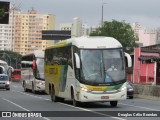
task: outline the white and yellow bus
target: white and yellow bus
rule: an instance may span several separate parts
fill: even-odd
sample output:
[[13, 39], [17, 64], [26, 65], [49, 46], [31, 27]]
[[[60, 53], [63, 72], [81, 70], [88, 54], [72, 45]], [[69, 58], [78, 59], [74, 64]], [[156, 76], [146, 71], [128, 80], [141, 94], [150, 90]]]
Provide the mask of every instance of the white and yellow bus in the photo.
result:
[[[45, 89], [47, 93], [51, 95], [51, 100], [55, 102], [66, 99], [70, 99], [73, 100], [73, 106], [77, 106], [79, 102], [110, 102], [111, 106], [117, 106], [118, 100], [125, 100], [127, 95], [126, 88], [125, 55], [122, 46], [116, 39], [109, 37], [80, 37], [78, 38], [72, 38], [58, 43], [45, 49], [45, 56], [44, 65], [45, 70], [44, 74], [45, 78]], [[130, 67], [131, 65], [131, 60], [130, 56], [126, 54], [127, 62], [127, 66]], [[117, 70], [111, 71], [107, 70], [113, 63]]]
[[21, 78], [23, 87], [25, 92], [29, 90], [32, 90], [33, 93], [39, 92], [43, 92], [45, 91], [45, 87], [44, 72], [44, 51], [40, 50], [36, 50], [34, 51], [22, 56], [21, 65]]

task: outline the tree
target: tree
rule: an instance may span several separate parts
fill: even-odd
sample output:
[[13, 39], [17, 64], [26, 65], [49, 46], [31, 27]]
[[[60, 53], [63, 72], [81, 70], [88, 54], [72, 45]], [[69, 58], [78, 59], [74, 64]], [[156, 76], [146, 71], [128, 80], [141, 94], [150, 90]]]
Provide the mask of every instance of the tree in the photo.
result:
[[5, 10], [4, 9], [0, 9], [0, 19], [5, 16]]
[[129, 53], [133, 51], [134, 47], [138, 46], [137, 45], [135, 42], [137, 39], [135, 35], [134, 36], [134, 32], [129, 24], [124, 22], [125, 21], [121, 22], [114, 20], [110, 21], [112, 22], [104, 22], [103, 27], [99, 28], [98, 31], [94, 32], [89, 35], [94, 36], [104, 36], [113, 37], [119, 41], [122, 45], [124, 49], [124, 51]]
[[13, 67], [14, 68], [20, 68], [21, 64], [20, 66], [21, 60], [22, 55], [16, 52], [10, 51], [2, 51], [1, 49], [0, 54], [0, 60], [3, 60], [7, 62], [8, 64], [9, 65]]

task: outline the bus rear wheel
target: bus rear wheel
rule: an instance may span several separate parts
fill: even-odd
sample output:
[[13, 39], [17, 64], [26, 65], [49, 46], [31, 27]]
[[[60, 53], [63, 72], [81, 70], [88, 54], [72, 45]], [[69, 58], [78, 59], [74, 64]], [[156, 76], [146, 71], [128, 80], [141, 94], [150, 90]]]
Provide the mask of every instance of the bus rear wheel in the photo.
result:
[[24, 81], [23, 84], [24, 92], [27, 92], [28, 90], [26, 87], [26, 83]]
[[50, 93], [51, 97], [51, 101], [54, 102], [58, 102], [58, 98], [59, 97], [55, 96], [55, 92], [54, 88], [52, 89], [51, 90], [51, 95]]
[[118, 101], [110, 101], [110, 105], [113, 107], [116, 107], [118, 103]]

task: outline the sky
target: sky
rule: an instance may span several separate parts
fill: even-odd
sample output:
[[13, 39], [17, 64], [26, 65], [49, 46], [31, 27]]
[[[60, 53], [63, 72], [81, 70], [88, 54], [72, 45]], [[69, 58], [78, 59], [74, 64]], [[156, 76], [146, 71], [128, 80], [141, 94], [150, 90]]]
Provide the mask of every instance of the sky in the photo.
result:
[[74, 17], [79, 17], [81, 18], [83, 23], [85, 23], [89, 26], [96, 26], [100, 23], [102, 15], [102, 3], [103, 5], [103, 20], [106, 21], [112, 21], [113, 19], [119, 21], [125, 21], [126, 23], [130, 23], [137, 22], [141, 25], [145, 27], [150, 29], [160, 27], [160, 0], [0, 0], [1, 1], [8, 1], [13, 4], [17, 7], [19, 8], [25, 13], [32, 8], [33, 8], [39, 12], [37, 13], [51, 14], [55, 15], [56, 19], [55, 24], [56, 24], [56, 28], [58, 28], [60, 23], [70, 23], [72, 22]]

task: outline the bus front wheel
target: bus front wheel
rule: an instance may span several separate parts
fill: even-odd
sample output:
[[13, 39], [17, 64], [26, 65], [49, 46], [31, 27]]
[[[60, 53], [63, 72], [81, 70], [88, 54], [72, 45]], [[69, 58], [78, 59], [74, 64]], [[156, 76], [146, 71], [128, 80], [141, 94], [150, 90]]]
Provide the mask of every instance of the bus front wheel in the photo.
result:
[[32, 93], [36, 94], [37, 93], [35, 89], [34, 88], [34, 84], [32, 82]]
[[116, 107], [118, 103], [118, 101], [110, 101], [110, 105], [113, 107]]
[[72, 98], [73, 106], [77, 107], [78, 105], [79, 107], [79, 102], [75, 100], [75, 98], [73, 90], [72, 90], [71, 94], [72, 92]]

